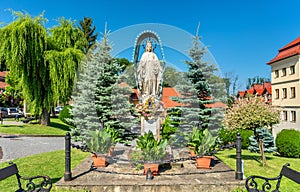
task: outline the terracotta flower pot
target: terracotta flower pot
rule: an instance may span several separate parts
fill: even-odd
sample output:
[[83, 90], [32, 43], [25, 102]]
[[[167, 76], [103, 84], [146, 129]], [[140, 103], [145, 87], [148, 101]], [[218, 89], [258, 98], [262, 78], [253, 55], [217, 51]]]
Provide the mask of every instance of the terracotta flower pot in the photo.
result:
[[93, 167], [106, 167], [107, 165], [107, 161], [105, 156], [97, 155], [96, 154], [92, 154], [93, 162]]
[[144, 167], [144, 176], [147, 172], [147, 171], [149, 167], [153, 175], [159, 175], [159, 164], [146, 164], [145, 162]]
[[193, 147], [189, 147], [190, 151], [190, 156], [192, 157], [196, 156], [196, 152], [195, 154], [194, 149]]
[[196, 158], [196, 165], [197, 169], [210, 169], [210, 167], [212, 156], [204, 156], [202, 157]]

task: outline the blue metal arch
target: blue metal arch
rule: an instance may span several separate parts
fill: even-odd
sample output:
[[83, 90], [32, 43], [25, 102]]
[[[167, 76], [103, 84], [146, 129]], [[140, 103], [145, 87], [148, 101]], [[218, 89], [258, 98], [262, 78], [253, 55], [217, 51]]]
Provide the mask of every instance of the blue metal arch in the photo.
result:
[[[163, 41], [163, 47], [172, 49], [183, 55], [191, 60], [191, 57], [189, 56], [187, 51], [193, 46], [192, 41], [194, 36], [188, 32], [184, 30], [174, 26], [164, 24], [156, 23], [144, 23], [142, 24], [138, 24], [125, 27], [117, 30], [111, 33], [109, 37], [113, 45], [112, 56], [117, 57], [124, 51], [129, 49], [134, 50], [134, 42], [136, 42], [136, 38], [141, 32], [146, 31], [155, 31], [156, 34], [159, 34], [159, 38]], [[203, 59], [217, 66], [217, 62], [209, 50], [207, 48], [207, 54], [205, 54]], [[134, 62], [134, 52], [132, 56], [132, 62]], [[205, 46], [201, 41], [199, 46]]]

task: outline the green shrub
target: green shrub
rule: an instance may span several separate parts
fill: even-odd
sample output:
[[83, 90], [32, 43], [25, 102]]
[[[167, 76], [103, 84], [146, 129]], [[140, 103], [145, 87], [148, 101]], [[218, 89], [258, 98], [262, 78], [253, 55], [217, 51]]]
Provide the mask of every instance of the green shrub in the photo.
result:
[[173, 125], [172, 124], [172, 120], [169, 118], [171, 117], [167, 115], [165, 119], [160, 132], [161, 136], [162, 139], [166, 139], [168, 140], [170, 139], [172, 134], [176, 133], [176, 132], [178, 128]]
[[70, 119], [74, 119], [73, 118], [70, 112], [71, 108], [71, 107], [72, 106], [69, 105], [65, 106], [59, 114], [58, 118], [63, 122], [69, 125], [74, 127], [74, 125], [70, 120]]
[[280, 155], [281, 156], [286, 157], [290, 157], [299, 158], [300, 156], [300, 132], [295, 130], [285, 130], [287, 129], [283, 130], [277, 135], [276, 139], [276, 143], [277, 151]]
[[253, 134], [253, 131], [252, 130], [240, 129], [239, 132], [241, 133], [242, 141], [242, 149], [247, 149], [250, 145], [250, 138]]
[[234, 130], [230, 130], [225, 128], [222, 128], [219, 132], [218, 136], [219, 140], [219, 145], [225, 145], [231, 143], [236, 142], [237, 133], [240, 132], [242, 139], [242, 149], [246, 149], [250, 146], [250, 142], [249, 137], [253, 135], [253, 131], [249, 130], [241, 129]]

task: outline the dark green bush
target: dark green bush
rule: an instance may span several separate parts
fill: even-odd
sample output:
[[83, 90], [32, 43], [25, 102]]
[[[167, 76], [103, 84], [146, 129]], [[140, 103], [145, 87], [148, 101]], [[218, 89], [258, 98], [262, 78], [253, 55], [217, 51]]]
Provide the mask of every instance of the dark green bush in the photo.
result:
[[70, 105], [66, 105], [68, 106], [65, 106], [59, 114], [58, 118], [63, 122], [69, 125], [74, 127], [74, 124], [72, 122], [68, 121], [68, 119], [72, 119], [73, 118], [71, 114], [70, 113], [71, 106]]
[[237, 133], [240, 132], [242, 139], [242, 149], [246, 149], [250, 146], [250, 142], [249, 137], [253, 135], [253, 131], [249, 130], [241, 129], [233, 130], [229, 130], [225, 128], [222, 128], [219, 132], [218, 136], [219, 140], [219, 145], [227, 145], [225, 144], [236, 142]]
[[237, 130], [241, 133], [242, 141], [242, 149], [247, 149], [250, 145], [250, 138], [253, 134], [253, 131], [252, 130], [240, 129], [241, 130]]
[[284, 129], [278, 134], [276, 138], [276, 142], [277, 152], [278, 152], [280, 156], [286, 157], [290, 157], [299, 158], [300, 156], [300, 132], [295, 130], [290, 130]]

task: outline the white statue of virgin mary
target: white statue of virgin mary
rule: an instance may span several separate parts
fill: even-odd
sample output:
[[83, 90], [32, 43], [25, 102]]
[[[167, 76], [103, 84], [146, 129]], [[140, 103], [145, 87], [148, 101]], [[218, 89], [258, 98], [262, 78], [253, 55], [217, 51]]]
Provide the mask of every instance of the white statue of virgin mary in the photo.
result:
[[143, 98], [150, 96], [151, 96], [155, 97], [159, 95], [159, 91], [162, 75], [162, 68], [159, 60], [155, 53], [153, 52], [152, 43], [149, 41], [147, 41], [147, 45], [146, 46], [145, 51], [142, 55], [137, 71], [138, 77], [138, 84], [139, 90]]

